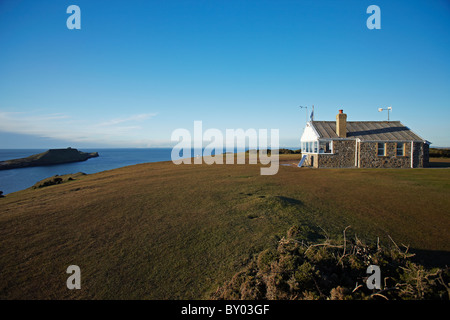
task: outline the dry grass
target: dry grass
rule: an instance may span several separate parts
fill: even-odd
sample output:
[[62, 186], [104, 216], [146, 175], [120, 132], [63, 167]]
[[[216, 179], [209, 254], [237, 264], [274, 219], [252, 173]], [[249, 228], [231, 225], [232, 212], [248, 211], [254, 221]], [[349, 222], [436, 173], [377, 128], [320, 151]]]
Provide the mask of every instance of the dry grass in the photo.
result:
[[[195, 299], [206, 298], [235, 273], [256, 253], [266, 248], [293, 224], [319, 225], [331, 234], [339, 235], [345, 226], [352, 225], [355, 232], [369, 240], [380, 236], [381, 241], [387, 241], [388, 234], [401, 243], [409, 244], [412, 250], [419, 250], [433, 263], [447, 263], [450, 249], [450, 224], [449, 209], [450, 169], [391, 170], [387, 169], [341, 169], [319, 170], [282, 166], [276, 176], [260, 176], [259, 165], [175, 165], [170, 162], [137, 165], [80, 177], [73, 181], [51, 186], [9, 194], [0, 200], [0, 299]], [[82, 275], [82, 290], [71, 291], [66, 288], [66, 267], [72, 264], [80, 265]], [[294, 161], [293, 155], [286, 155], [285, 161]]]

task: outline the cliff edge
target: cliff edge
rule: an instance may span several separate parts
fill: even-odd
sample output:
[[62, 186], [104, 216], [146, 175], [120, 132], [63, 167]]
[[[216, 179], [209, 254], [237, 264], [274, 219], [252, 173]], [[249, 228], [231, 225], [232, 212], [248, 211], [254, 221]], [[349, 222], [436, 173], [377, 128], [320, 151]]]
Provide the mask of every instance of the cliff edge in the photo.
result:
[[4, 161], [0, 161], [0, 170], [22, 168], [26, 167], [39, 166], [51, 165], [67, 163], [74, 162], [84, 161], [90, 158], [99, 156], [98, 152], [87, 153], [71, 148], [65, 149], [51, 149], [39, 154], [34, 155], [24, 158], [8, 160]]

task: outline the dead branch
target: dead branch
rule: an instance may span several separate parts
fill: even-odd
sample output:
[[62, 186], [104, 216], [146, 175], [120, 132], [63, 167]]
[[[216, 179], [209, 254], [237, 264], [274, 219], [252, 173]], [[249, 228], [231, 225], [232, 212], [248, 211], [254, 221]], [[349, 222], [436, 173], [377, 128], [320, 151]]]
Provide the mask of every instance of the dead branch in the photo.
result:
[[313, 247], [323, 246], [333, 248], [341, 248], [344, 246], [342, 245], [332, 245], [328, 243], [322, 243], [320, 244], [310, 245], [304, 253], [305, 256], [307, 252]]
[[346, 256], [346, 230], [351, 227], [350, 225], [346, 227], [343, 232], [343, 238], [344, 236], [343, 244], [344, 242], [343, 247], [343, 253], [339, 260], [338, 260], [337, 264], [341, 263], [342, 259]]
[[388, 236], [389, 238], [393, 243], [399, 252], [402, 253], [400, 249], [396, 243], [389, 234]]
[[323, 232], [325, 236], [327, 241], [329, 241], [330, 238], [329, 237], [328, 233], [320, 226], [318, 226]]
[[371, 295], [372, 297], [377, 296], [379, 296], [385, 299], [385, 300], [389, 300], [387, 297], [379, 293], [375, 293]]
[[356, 284], [357, 286], [354, 288], [352, 292], [353, 293], [360, 288], [364, 286], [361, 284], [359, 285], [358, 286], [356, 282]]

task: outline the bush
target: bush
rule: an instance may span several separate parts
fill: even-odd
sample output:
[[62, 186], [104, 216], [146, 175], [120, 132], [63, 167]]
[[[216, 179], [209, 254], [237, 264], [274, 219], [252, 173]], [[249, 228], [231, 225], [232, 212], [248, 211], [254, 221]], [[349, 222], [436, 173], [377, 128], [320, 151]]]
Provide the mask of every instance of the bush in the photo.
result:
[[432, 157], [443, 157], [450, 158], [450, 149], [442, 149], [430, 148], [429, 152], [429, 156]]
[[[398, 300], [409, 299], [449, 299], [449, 287], [450, 275], [449, 268], [428, 270], [422, 266], [414, 263], [409, 259], [415, 255], [408, 253], [407, 247], [404, 252], [394, 243], [392, 248], [382, 247], [378, 244], [370, 246], [357, 239], [349, 240], [345, 238], [345, 230], [343, 240], [338, 241], [327, 238], [322, 242], [310, 243], [298, 240], [304, 238], [300, 232], [306, 228], [292, 227], [278, 243], [277, 249], [267, 249], [258, 254], [247, 266], [221, 287], [210, 297], [214, 299], [267, 299], [271, 300], [284, 299], [329, 299], [333, 300], [372, 299], [394, 299]], [[378, 265], [381, 270], [383, 287], [378, 290], [369, 290], [365, 284], [368, 276], [366, 272], [369, 265]]]
[[44, 179], [38, 182], [31, 187], [34, 189], [41, 188], [60, 184], [65, 183], [69, 181], [74, 181], [78, 178], [87, 174], [80, 172], [77, 173], [73, 174], [61, 175], [63, 176], [56, 175], [52, 177]]

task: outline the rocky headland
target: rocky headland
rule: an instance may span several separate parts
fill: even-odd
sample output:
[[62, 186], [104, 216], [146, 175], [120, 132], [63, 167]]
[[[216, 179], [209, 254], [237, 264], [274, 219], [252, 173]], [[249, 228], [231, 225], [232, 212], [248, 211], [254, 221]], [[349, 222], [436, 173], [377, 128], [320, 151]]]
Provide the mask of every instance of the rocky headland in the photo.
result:
[[97, 157], [99, 156], [98, 152], [86, 153], [73, 148], [68, 148], [66, 149], [51, 149], [39, 154], [34, 155], [24, 158], [8, 160], [4, 161], [0, 161], [0, 170], [22, 168], [28, 167], [61, 164], [67, 163], [74, 162], [84, 161], [90, 158]]

